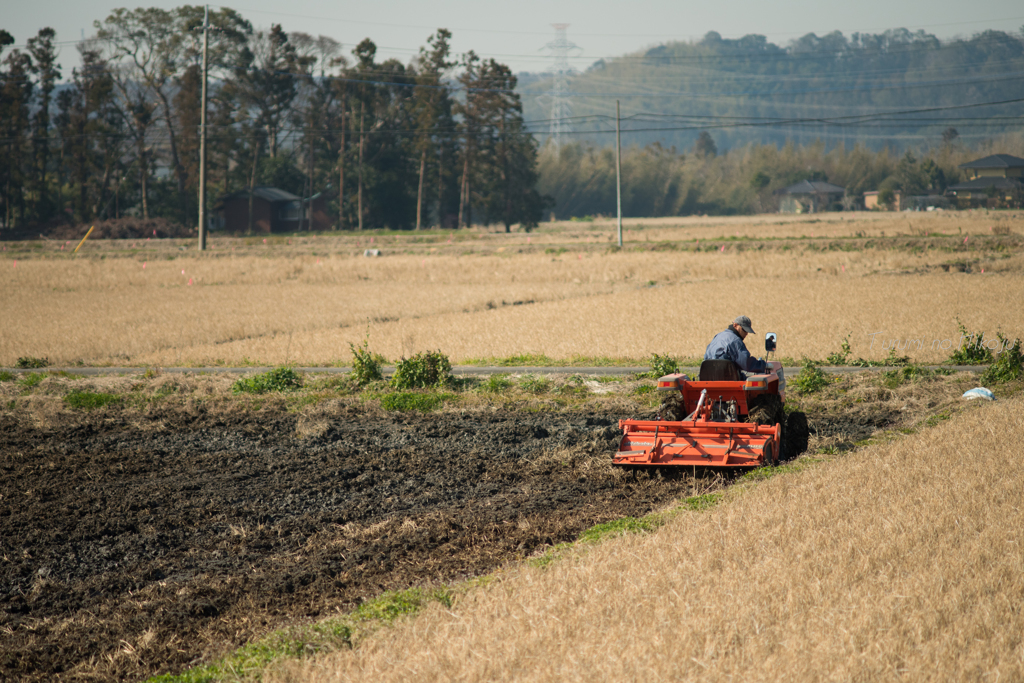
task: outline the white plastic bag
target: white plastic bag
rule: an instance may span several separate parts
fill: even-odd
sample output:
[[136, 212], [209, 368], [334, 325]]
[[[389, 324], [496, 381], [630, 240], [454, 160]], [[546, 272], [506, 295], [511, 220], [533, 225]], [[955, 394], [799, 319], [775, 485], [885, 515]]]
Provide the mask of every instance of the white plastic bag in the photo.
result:
[[991, 401], [997, 400], [991, 391], [985, 388], [978, 387], [965, 392], [962, 396], [963, 399], [971, 400], [974, 399], [983, 399]]

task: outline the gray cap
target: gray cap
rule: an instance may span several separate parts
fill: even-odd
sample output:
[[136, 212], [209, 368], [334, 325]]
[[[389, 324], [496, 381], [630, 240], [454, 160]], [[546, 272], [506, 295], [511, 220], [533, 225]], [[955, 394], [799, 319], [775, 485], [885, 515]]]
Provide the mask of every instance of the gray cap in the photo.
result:
[[751, 319], [747, 316], [738, 316], [732, 323], [737, 324], [749, 334], [754, 334], [754, 331], [751, 326]]

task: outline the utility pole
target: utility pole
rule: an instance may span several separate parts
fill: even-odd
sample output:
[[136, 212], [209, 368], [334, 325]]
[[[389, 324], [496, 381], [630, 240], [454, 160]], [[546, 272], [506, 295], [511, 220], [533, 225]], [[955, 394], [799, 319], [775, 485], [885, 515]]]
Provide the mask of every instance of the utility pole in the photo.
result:
[[620, 104], [618, 99], [616, 102], [616, 180], [617, 202], [618, 247], [623, 247], [622, 226], [621, 184], [621, 154], [620, 131]]
[[207, 107], [207, 91], [208, 69], [207, 55], [208, 49], [209, 16], [209, 8], [207, 4], [204, 11], [203, 34], [202, 66], [201, 107], [200, 135], [199, 186], [199, 232], [198, 251], [206, 250], [207, 233], [206, 194], [206, 143], [207, 131], [206, 127]]
[[360, 117], [359, 121], [360, 131], [360, 135], [358, 149], [358, 160], [359, 164], [358, 169], [357, 206], [358, 220], [358, 230], [362, 231], [364, 227], [363, 216], [363, 172], [364, 142], [365, 138], [364, 131], [364, 123], [365, 101], [360, 101]]

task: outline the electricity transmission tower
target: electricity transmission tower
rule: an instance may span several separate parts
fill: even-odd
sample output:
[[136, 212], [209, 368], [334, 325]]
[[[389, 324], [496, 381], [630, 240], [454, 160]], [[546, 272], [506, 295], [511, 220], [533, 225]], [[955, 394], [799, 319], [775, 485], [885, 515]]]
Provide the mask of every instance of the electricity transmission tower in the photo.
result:
[[572, 109], [568, 94], [568, 78], [574, 72], [568, 61], [569, 55], [583, 49], [569, 41], [566, 36], [566, 30], [569, 24], [560, 23], [552, 25], [555, 30], [555, 39], [544, 46], [551, 51], [553, 58], [552, 72], [553, 80], [551, 93], [546, 98], [550, 105], [550, 117], [549, 134], [556, 152], [561, 148], [563, 134], [572, 132], [572, 125], [570, 120]]

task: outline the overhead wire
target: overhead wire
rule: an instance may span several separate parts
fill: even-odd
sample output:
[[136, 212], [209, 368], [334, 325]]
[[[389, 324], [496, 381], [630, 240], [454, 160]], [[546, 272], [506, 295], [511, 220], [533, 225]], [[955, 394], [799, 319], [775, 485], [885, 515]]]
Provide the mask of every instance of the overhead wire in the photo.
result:
[[[888, 111], [869, 115], [859, 114], [830, 117], [802, 117], [798, 118], [680, 115], [671, 115], [643, 112], [620, 118], [622, 133], [659, 132], [760, 127], [809, 126], [856, 127], [877, 127], [890, 122], [897, 124], [915, 123], [922, 127], [957, 126], [991, 128], [991, 121], [1024, 123], [1024, 116], [899, 118], [914, 115], [1024, 103], [1024, 97], [995, 101]], [[395, 134], [400, 135], [420, 135], [427, 133], [433, 136], [464, 137], [467, 133], [463, 128], [457, 126], [449, 128], [385, 128], [363, 132], [367, 135]], [[569, 135], [611, 134], [615, 132], [610, 125], [615, 117], [607, 115], [570, 116], [559, 120], [576, 124], [588, 122], [609, 124], [607, 129], [565, 132]], [[325, 135], [341, 133], [339, 128], [297, 126], [281, 126], [276, 132], [284, 137], [291, 135]], [[113, 140], [133, 138], [130, 134], [115, 135], [97, 133], [71, 136], [39, 136], [31, 139], [58, 141], [88, 138]], [[629, 127], [630, 122], [648, 123], [650, 119], [662, 120], [671, 118], [698, 119], [693, 124], [644, 127]], [[235, 136], [244, 139], [263, 138], [262, 134], [247, 134], [240, 129], [242, 124], [235, 123], [230, 125], [207, 124], [212, 132], [231, 130]], [[159, 129], [152, 134], [152, 140], [169, 140], [169, 134]], [[549, 123], [551, 119], [524, 120], [525, 126]], [[13, 138], [0, 138], [0, 143], [6, 143]], [[345, 132], [358, 132], [347, 128]]]

